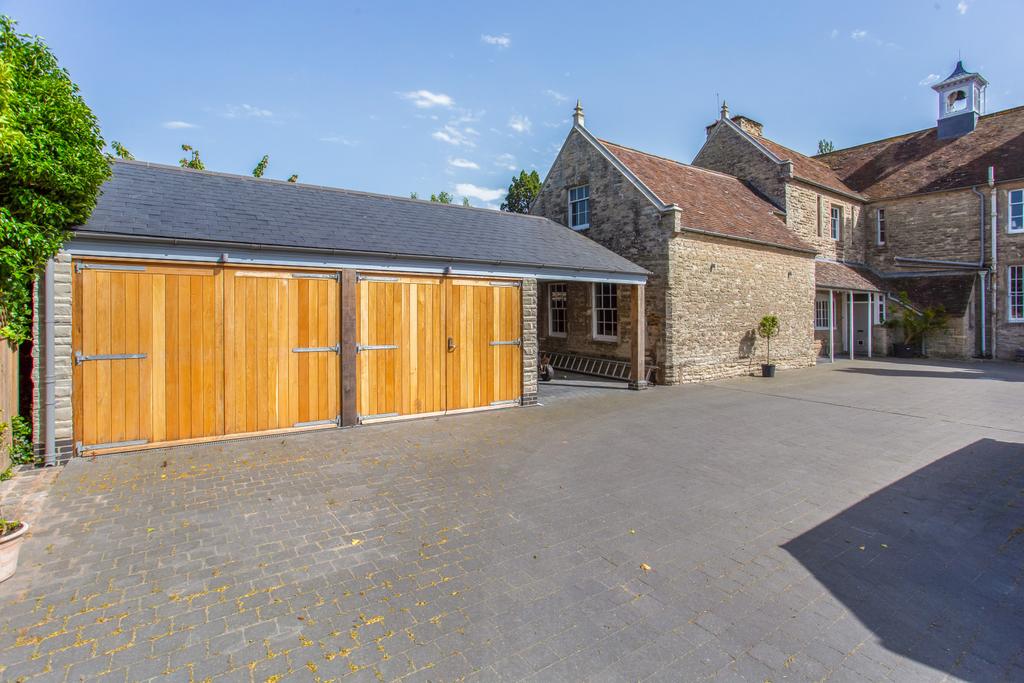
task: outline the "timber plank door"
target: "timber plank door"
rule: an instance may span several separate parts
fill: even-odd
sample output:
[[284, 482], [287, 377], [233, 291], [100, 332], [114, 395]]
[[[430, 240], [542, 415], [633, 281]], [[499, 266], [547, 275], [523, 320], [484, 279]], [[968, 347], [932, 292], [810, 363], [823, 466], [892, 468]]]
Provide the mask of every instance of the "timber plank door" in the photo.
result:
[[73, 383], [75, 433], [80, 452], [214, 436], [223, 434], [223, 380], [222, 333], [218, 322], [221, 315], [222, 285], [218, 270], [206, 267], [89, 263], [77, 263], [74, 276]]
[[443, 287], [440, 277], [393, 276], [358, 274], [357, 281], [357, 411], [361, 421], [443, 412], [445, 408]]
[[225, 408], [225, 434], [250, 433], [337, 423], [340, 411], [340, 295], [338, 278], [333, 274], [263, 270], [226, 269], [225, 274], [224, 352], [226, 365]]
[[521, 342], [521, 290], [518, 282], [455, 278], [446, 280], [446, 331], [447, 337], [446, 408], [448, 412], [516, 403], [521, 397], [522, 365]]

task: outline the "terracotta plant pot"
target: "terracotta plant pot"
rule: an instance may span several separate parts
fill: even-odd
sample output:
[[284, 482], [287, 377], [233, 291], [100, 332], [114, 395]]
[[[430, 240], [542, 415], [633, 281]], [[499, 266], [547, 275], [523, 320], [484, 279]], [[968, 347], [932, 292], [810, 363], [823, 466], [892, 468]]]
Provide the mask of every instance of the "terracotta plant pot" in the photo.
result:
[[28, 524], [22, 522], [19, 528], [10, 533], [0, 537], [0, 582], [10, 578], [15, 572], [17, 565], [20, 549], [24, 536], [28, 529]]

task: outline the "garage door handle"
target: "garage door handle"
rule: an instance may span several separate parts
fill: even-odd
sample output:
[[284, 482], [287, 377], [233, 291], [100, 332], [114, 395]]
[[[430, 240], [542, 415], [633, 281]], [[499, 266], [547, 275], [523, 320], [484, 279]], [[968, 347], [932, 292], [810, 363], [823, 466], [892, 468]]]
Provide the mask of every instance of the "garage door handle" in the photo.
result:
[[449, 352], [453, 352], [457, 347], [454, 341], [453, 337], [449, 336], [447, 340], [447, 347]]

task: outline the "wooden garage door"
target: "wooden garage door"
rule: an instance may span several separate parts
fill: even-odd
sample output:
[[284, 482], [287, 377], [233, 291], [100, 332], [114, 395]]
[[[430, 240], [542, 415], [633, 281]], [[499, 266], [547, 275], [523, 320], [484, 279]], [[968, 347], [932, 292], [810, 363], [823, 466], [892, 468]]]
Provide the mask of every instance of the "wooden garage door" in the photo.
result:
[[443, 287], [441, 278], [407, 276], [402, 277], [359, 275], [357, 287], [357, 412], [363, 419], [370, 419], [442, 412], [445, 408], [443, 365], [444, 361], [444, 319], [442, 305]]
[[210, 268], [79, 264], [75, 278], [73, 344], [74, 348], [73, 389], [76, 435], [85, 450], [214, 436], [223, 433], [223, 374], [220, 321], [222, 310], [221, 282], [216, 271]]
[[521, 291], [517, 282], [468, 279], [448, 279], [446, 285], [447, 333], [450, 339], [447, 361], [447, 411], [453, 411], [513, 403], [521, 398], [522, 359], [521, 348]]
[[272, 271], [232, 270], [225, 271], [225, 354], [227, 366], [225, 393], [225, 433], [235, 434], [336, 423], [340, 412], [340, 386], [339, 283], [334, 275]]

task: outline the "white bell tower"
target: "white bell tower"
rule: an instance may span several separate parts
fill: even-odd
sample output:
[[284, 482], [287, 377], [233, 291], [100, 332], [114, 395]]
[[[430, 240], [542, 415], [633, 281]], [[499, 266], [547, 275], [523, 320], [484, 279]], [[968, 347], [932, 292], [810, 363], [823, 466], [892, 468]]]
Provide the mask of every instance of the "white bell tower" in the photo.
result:
[[978, 117], [985, 113], [985, 99], [987, 80], [978, 73], [969, 72], [962, 66], [962, 61], [958, 61], [954, 70], [948, 77], [932, 86], [938, 94], [938, 139], [956, 138], [971, 132], [976, 128]]

